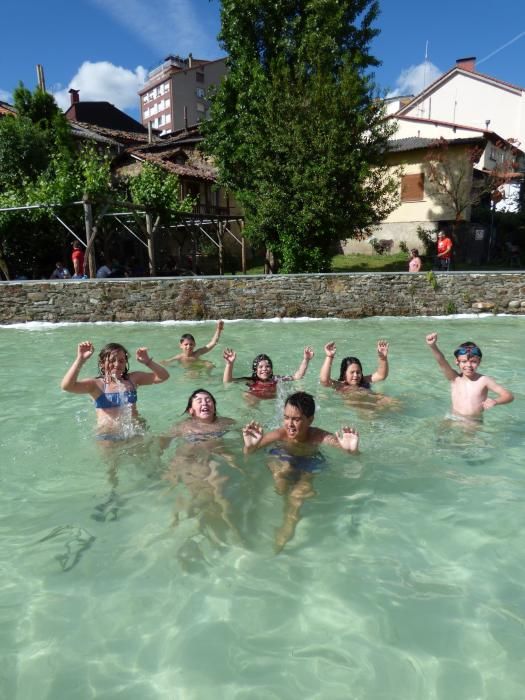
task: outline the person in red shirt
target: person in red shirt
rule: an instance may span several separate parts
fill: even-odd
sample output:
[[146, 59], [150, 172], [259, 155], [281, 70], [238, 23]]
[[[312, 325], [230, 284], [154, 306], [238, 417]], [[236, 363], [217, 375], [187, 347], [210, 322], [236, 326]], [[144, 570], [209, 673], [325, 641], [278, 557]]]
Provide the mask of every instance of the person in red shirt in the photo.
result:
[[444, 231], [438, 231], [437, 248], [437, 259], [441, 270], [449, 271], [452, 255], [453, 241], [446, 235]]
[[84, 252], [79, 241], [74, 241], [73, 244], [72, 260], [73, 266], [74, 271], [73, 278], [79, 279], [84, 277]]

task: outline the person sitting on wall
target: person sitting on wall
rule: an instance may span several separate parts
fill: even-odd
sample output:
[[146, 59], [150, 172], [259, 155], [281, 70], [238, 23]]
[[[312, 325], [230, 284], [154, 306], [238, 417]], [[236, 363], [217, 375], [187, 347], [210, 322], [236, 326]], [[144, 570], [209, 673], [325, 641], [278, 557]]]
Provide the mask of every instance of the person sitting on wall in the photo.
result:
[[70, 279], [71, 277], [69, 270], [65, 268], [62, 262], [57, 261], [54, 269], [50, 276], [50, 279]]

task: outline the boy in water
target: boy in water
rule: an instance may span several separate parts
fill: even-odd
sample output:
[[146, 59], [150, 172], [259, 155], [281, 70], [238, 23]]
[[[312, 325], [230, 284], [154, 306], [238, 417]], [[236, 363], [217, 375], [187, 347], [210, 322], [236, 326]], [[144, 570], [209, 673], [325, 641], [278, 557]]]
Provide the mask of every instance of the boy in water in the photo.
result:
[[[426, 335], [426, 341], [442, 372], [451, 384], [452, 410], [454, 414], [466, 418], [479, 418], [484, 411], [498, 405], [506, 404], [512, 402], [514, 398], [512, 393], [499, 385], [490, 377], [481, 374], [477, 371], [482, 360], [482, 351], [472, 342], [463, 343], [454, 351], [455, 363], [460, 371], [454, 370], [437, 346], [437, 332]], [[488, 396], [489, 390], [497, 395], [495, 399]]]
[[195, 349], [196, 343], [195, 338], [190, 334], [183, 334], [180, 340], [179, 344], [181, 352], [170, 358], [161, 362], [162, 365], [168, 365], [173, 362], [178, 361], [187, 364], [199, 359], [203, 355], [213, 349], [217, 344], [224, 327], [224, 322], [220, 320], [216, 323], [216, 328], [212, 338], [205, 346]]
[[313, 397], [305, 392], [295, 392], [285, 400], [283, 426], [264, 435], [260, 424], [253, 420], [243, 428], [244, 452], [248, 454], [260, 448], [277, 442], [282, 444], [271, 449], [269, 453], [274, 456], [268, 465], [272, 472], [277, 492], [287, 496], [283, 524], [276, 534], [275, 548], [278, 553], [293, 536], [303, 502], [314, 495], [312, 484], [313, 476], [322, 469], [324, 458], [318, 450], [319, 445], [327, 445], [340, 448], [350, 454], [358, 453], [359, 435], [354, 428], [346, 426], [334, 434], [312, 426], [315, 413], [315, 402]]

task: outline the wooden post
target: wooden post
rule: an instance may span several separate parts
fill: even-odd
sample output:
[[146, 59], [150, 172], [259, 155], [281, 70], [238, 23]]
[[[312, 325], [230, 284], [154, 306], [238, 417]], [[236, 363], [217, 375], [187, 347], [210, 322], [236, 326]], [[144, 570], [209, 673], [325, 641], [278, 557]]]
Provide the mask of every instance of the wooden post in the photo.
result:
[[153, 224], [152, 213], [146, 212], [145, 216], [146, 224], [147, 240], [148, 248], [149, 266], [150, 276], [156, 276], [156, 256], [154, 236], [154, 228]]
[[239, 223], [240, 223], [241, 243], [241, 268], [242, 274], [246, 274], [246, 243], [245, 238], [243, 233], [244, 229], [244, 220], [241, 219]]
[[[93, 215], [91, 202], [84, 195], [83, 203], [86, 237], [88, 254], [87, 257], [87, 261], [89, 276], [92, 279], [96, 277], [96, 264], [93, 246], [89, 244], [94, 235], [93, 226]], [[85, 260], [83, 273], [85, 274], [86, 261]]]
[[192, 224], [191, 234], [192, 242], [192, 270], [195, 274], [197, 270], [197, 242], [194, 227]]
[[223, 275], [224, 273], [223, 245], [223, 223], [220, 219], [218, 222], [218, 257], [219, 271], [219, 275]]

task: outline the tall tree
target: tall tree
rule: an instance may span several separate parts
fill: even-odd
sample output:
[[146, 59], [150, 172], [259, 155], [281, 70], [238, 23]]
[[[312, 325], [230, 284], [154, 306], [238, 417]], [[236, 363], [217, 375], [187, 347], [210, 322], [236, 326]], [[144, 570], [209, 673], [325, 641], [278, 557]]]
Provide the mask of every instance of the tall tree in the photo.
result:
[[229, 72], [212, 99], [211, 121], [204, 124], [205, 148], [215, 157], [222, 185], [231, 190], [244, 208], [247, 219], [246, 232], [255, 243], [262, 243], [277, 258], [283, 272], [328, 271], [334, 242], [370, 231], [394, 206], [396, 186], [383, 163], [383, 154], [394, 127], [384, 119], [383, 107], [376, 95], [371, 69], [379, 63], [369, 52], [369, 44], [378, 31], [372, 27], [378, 13], [377, 0], [223, 0], [221, 42], [229, 57]]

